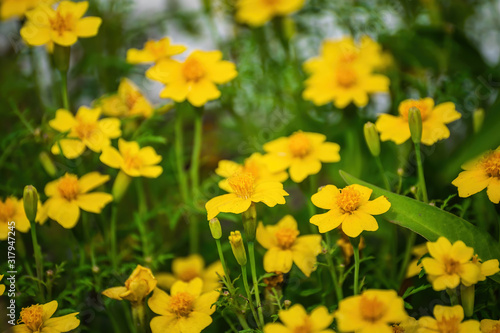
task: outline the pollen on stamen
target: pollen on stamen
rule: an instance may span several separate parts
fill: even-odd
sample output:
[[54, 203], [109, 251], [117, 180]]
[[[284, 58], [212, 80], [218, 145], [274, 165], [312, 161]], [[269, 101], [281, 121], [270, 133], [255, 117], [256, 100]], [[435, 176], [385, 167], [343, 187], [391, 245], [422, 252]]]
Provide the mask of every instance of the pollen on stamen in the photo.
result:
[[198, 60], [194, 59], [187, 59], [182, 68], [182, 72], [184, 76], [187, 81], [198, 81], [205, 76], [205, 70], [203, 66]]
[[194, 303], [194, 297], [190, 294], [186, 292], [181, 292], [176, 294], [171, 297], [170, 306], [170, 311], [177, 315], [179, 317], [186, 317], [192, 312]]
[[248, 199], [252, 196], [254, 189], [255, 183], [255, 179], [251, 173], [245, 172], [237, 173], [228, 178], [228, 182], [231, 188], [237, 196], [243, 199]]
[[306, 156], [310, 153], [312, 146], [310, 141], [306, 135], [302, 132], [297, 132], [292, 135], [289, 138], [288, 142], [288, 146], [290, 151], [294, 157], [302, 158]]
[[351, 213], [356, 210], [359, 206], [361, 199], [361, 193], [357, 190], [350, 186], [343, 188], [337, 198], [337, 205], [346, 213]]
[[57, 185], [57, 188], [61, 196], [70, 201], [76, 199], [79, 193], [79, 188], [78, 179], [75, 175], [69, 174], [65, 174], [59, 181]]
[[482, 167], [488, 175], [488, 176], [493, 177], [500, 178], [500, 151], [493, 151], [485, 156], [482, 160], [481, 165], [482, 163]]
[[280, 228], [280, 229], [276, 231], [275, 236], [279, 246], [283, 249], [288, 249], [294, 244], [296, 239], [299, 234], [299, 231], [291, 228]]
[[43, 307], [37, 304], [26, 308], [23, 308], [20, 313], [20, 319], [18, 320], [18, 324], [23, 323], [28, 327], [31, 331], [36, 332], [40, 331], [41, 327], [43, 324]]
[[360, 303], [360, 309], [361, 315], [365, 321], [375, 322], [382, 318], [385, 313], [386, 309], [384, 303], [380, 301], [376, 298], [370, 298], [366, 296], [362, 296]]
[[349, 68], [339, 68], [337, 72], [337, 83], [341, 86], [345, 88], [349, 88], [356, 84], [357, 80], [357, 76], [354, 70], [353, 70]]
[[455, 316], [449, 317], [451, 318], [444, 317], [437, 321], [437, 325], [438, 329], [439, 332], [456, 333], [458, 333], [461, 320]]

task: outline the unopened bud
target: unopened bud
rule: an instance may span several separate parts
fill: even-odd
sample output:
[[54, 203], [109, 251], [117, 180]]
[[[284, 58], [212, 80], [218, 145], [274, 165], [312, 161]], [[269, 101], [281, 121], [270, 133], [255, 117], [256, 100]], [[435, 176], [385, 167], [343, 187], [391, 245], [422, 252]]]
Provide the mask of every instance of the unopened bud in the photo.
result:
[[291, 305], [291, 301], [289, 300], [286, 300], [283, 302], [283, 306], [286, 308], [284, 309], [288, 309]]
[[473, 314], [474, 310], [475, 290], [475, 286], [473, 285], [467, 287], [462, 284], [461, 285], [461, 298], [465, 316], [470, 318]]
[[409, 109], [408, 114], [408, 118], [409, 126], [411, 134], [412, 141], [415, 143], [419, 143], [421, 142], [422, 134], [422, 122], [421, 113], [419, 109], [415, 107], [413, 107]]
[[379, 136], [374, 124], [370, 122], [367, 122], [364, 126], [364, 135], [366, 143], [369, 149], [372, 156], [377, 157], [380, 155], [380, 141]]
[[41, 152], [39, 156], [39, 159], [44, 169], [51, 177], [55, 177], [57, 172], [56, 168], [54, 164], [49, 156], [46, 152]]
[[402, 177], [404, 174], [404, 169], [402, 168], [398, 168], [397, 171], [398, 176]]
[[222, 232], [220, 222], [218, 219], [219, 218], [214, 218], [209, 221], [209, 225], [212, 236], [216, 240], [221, 238], [222, 234]]
[[120, 202], [120, 201], [128, 188], [132, 179], [131, 177], [126, 174], [121, 170], [120, 170], [117, 176], [113, 185], [112, 192], [113, 197], [115, 202]]
[[247, 262], [246, 252], [245, 249], [242, 237], [240, 231], [235, 231], [230, 233], [229, 239], [233, 253], [236, 259], [240, 266], [245, 266]]
[[23, 202], [25, 213], [27, 217], [30, 222], [34, 222], [36, 217], [37, 212], [38, 200], [38, 195], [37, 191], [35, 187], [31, 185], [29, 185], [24, 188], [23, 198]]
[[249, 241], [253, 241], [255, 240], [257, 224], [257, 220], [255, 204], [253, 201], [247, 211], [243, 212], [242, 216], [242, 220], [246, 238]]
[[484, 109], [480, 108], [481, 109], [476, 109], [473, 114], [473, 123], [474, 133], [478, 133], [482, 127], [484, 121], [485, 113], [484, 114]]

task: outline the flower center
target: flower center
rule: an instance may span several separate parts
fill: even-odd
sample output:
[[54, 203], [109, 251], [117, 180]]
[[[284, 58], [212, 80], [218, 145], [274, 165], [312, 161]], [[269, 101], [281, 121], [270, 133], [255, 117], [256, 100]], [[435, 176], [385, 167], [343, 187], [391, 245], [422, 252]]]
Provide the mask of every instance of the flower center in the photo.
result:
[[61, 15], [61, 13], [57, 11], [55, 17], [49, 19], [50, 25], [52, 30], [55, 31], [61, 36], [67, 31], [71, 31], [73, 25], [72, 14], [67, 12], [66, 16]]
[[179, 317], [187, 317], [191, 313], [193, 309], [194, 297], [190, 294], [186, 292], [181, 292], [176, 294], [171, 297], [170, 306], [170, 311], [177, 315]]
[[0, 222], [6, 223], [9, 222], [13, 221], [13, 218], [16, 212], [16, 207], [14, 202], [11, 198], [7, 198], [4, 202], [0, 201]]
[[192, 81], [196, 82], [203, 78], [205, 75], [205, 70], [203, 66], [198, 60], [191, 58], [185, 61], [182, 68], [182, 72], [184, 76], [187, 81]]
[[355, 85], [357, 81], [357, 76], [355, 72], [355, 71], [350, 68], [339, 68], [337, 71], [336, 76], [338, 85], [339, 85], [344, 88], [349, 88]]
[[299, 231], [291, 228], [282, 228], [278, 230], [277, 230], [275, 234], [275, 236], [279, 246], [283, 249], [289, 249], [294, 243], [296, 239], [299, 234]]
[[341, 193], [337, 196], [337, 204], [340, 209], [345, 213], [351, 213], [355, 211], [359, 206], [361, 199], [361, 193], [357, 190], [350, 186], [348, 186], [343, 189], [341, 189]]
[[402, 327], [398, 325], [394, 325], [393, 327], [392, 325], [393, 333], [404, 333], [405, 331], [406, 330]]
[[255, 179], [252, 174], [247, 172], [237, 173], [228, 178], [228, 182], [231, 188], [238, 197], [244, 199], [249, 199], [252, 195], [254, 191]]
[[355, 61], [358, 57], [358, 53], [357, 50], [356, 50], [350, 49], [352, 50], [343, 50], [342, 54], [340, 57], [340, 62], [345, 63], [351, 63]]
[[197, 277], [199, 277], [199, 273], [196, 269], [192, 268], [188, 268], [179, 273], [178, 276], [179, 279], [185, 282], [188, 282]]
[[311, 333], [312, 331], [312, 323], [311, 323], [309, 318], [307, 316], [305, 319], [304, 317], [304, 322], [302, 325], [294, 327], [293, 333]]
[[422, 122], [423, 121], [430, 115], [431, 110], [429, 110], [427, 105], [422, 101], [418, 100], [412, 100], [410, 101], [409, 101], [405, 108], [400, 111], [401, 116], [407, 121], [408, 121], [408, 113], [410, 108], [414, 107], [420, 110]]
[[500, 324], [495, 324], [492, 328], [488, 333], [500, 333]]
[[500, 179], [500, 151], [495, 151], [488, 154], [483, 158], [482, 162], [482, 166], [486, 173], [491, 177], [495, 177]]
[[140, 94], [133, 92], [132, 92], [128, 94], [127, 95], [124, 102], [128, 108], [128, 109], [132, 109], [135, 104], [140, 96]]
[[94, 132], [98, 130], [98, 123], [96, 122], [87, 122], [82, 119], [78, 117], [76, 117], [77, 121], [77, 123], [75, 127], [74, 126], [74, 131], [78, 137], [79, 138], [83, 140], [84, 139], [90, 138]]
[[439, 333], [458, 333], [459, 331], [460, 321], [457, 317], [453, 316], [449, 318], [444, 317], [440, 319], [442, 320], [437, 321], [437, 325]]
[[263, 3], [268, 6], [273, 7], [279, 4], [281, 0], [263, 0]]
[[33, 332], [39, 332], [43, 324], [43, 306], [36, 304], [38, 305], [33, 305], [27, 308], [22, 308], [20, 315], [20, 319], [18, 320], [18, 324], [23, 323]]
[[260, 173], [260, 167], [258, 163], [256, 161], [252, 160], [246, 160], [244, 166], [244, 171], [249, 173], [253, 176], [255, 180], [259, 179]]
[[446, 273], [450, 275], [459, 273], [460, 263], [461, 262], [455, 261], [456, 260], [450, 258], [446, 258], [445, 261], [445, 269]]
[[297, 132], [295, 133], [289, 137], [288, 145], [289, 149], [294, 157], [303, 158], [308, 155], [311, 151], [312, 147], [310, 140], [307, 137], [303, 132]]
[[365, 296], [361, 296], [360, 306], [360, 310], [362, 318], [367, 321], [374, 323], [381, 319], [385, 313], [386, 309], [384, 303], [380, 302], [377, 298], [370, 299]]
[[78, 179], [75, 175], [69, 174], [65, 174], [59, 181], [57, 185], [57, 188], [61, 196], [68, 200], [69, 201], [76, 199], [79, 193], [79, 190]]
[[139, 169], [143, 166], [143, 163], [139, 156], [136, 154], [131, 154], [127, 152], [123, 154], [123, 156], [125, 168], [130, 169], [138, 170]]

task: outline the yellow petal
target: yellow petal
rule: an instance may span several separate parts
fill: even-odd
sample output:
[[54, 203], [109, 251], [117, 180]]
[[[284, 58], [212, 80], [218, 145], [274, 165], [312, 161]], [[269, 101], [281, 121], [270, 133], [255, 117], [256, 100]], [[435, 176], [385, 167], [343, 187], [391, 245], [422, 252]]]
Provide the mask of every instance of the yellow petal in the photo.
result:
[[230, 81], [236, 77], [238, 73], [237, 73], [235, 64], [231, 62], [227, 61], [218, 61], [208, 68], [208, 75], [210, 79], [215, 83], [219, 84], [223, 84]]
[[75, 317], [79, 314], [76, 312], [63, 316], [49, 319], [45, 321], [43, 327], [42, 332], [45, 332], [49, 328], [57, 332], [66, 332], [76, 329], [80, 324], [80, 320]]
[[437, 305], [434, 307], [433, 314], [437, 321], [441, 321], [444, 319], [446, 319], [454, 317], [460, 322], [464, 319], [464, 313], [463, 308], [459, 305], [451, 306], [447, 306]]
[[336, 207], [336, 198], [340, 193], [339, 189], [333, 185], [327, 185], [318, 192], [311, 197], [313, 204], [317, 207], [325, 209], [331, 209]]
[[161, 316], [154, 317], [150, 322], [150, 326], [153, 333], [161, 333], [165, 332], [174, 333], [182, 333], [178, 326], [179, 318], [174, 314], [169, 312]]
[[490, 276], [495, 274], [499, 272], [500, 270], [499, 266], [499, 262], [497, 259], [493, 259], [482, 263], [481, 266], [481, 274], [485, 276]]
[[340, 161], [340, 157], [339, 153], [340, 147], [338, 144], [329, 142], [323, 142], [319, 148], [318, 148], [316, 153], [321, 162], [336, 162]]
[[120, 169], [124, 162], [122, 157], [118, 151], [114, 147], [110, 146], [106, 147], [104, 147], [101, 154], [99, 158], [101, 162], [113, 168]]
[[480, 267], [474, 263], [470, 262], [471, 263], [462, 264], [461, 267], [461, 271], [459, 274], [463, 284], [466, 286], [469, 286], [473, 284], [476, 284], [481, 276], [481, 272]]
[[329, 313], [327, 308], [324, 306], [319, 306], [313, 310], [310, 315], [310, 319], [312, 323], [313, 330], [318, 330], [318, 331], [326, 329], [332, 324], [334, 317], [334, 315]]
[[[342, 223], [342, 231], [348, 236], [353, 238], [359, 236], [364, 229], [363, 228], [363, 220], [362, 215], [358, 214], [346, 214], [346, 216], [343, 222]], [[368, 216], [370, 215], [366, 215], [364, 216]]]
[[385, 196], [381, 196], [371, 201], [369, 201], [365, 203], [358, 208], [358, 211], [373, 215], [378, 215], [382, 214], [386, 212], [390, 209], [391, 205], [390, 203]]
[[[212, 318], [208, 315], [204, 313], [194, 311], [187, 317], [181, 317], [178, 323], [180, 333], [189, 332], [196, 333], [200, 333], [201, 331], [212, 323]], [[165, 330], [161, 332], [172, 332], [171, 330]]]
[[102, 19], [98, 17], [86, 17], [77, 21], [75, 29], [75, 32], [78, 37], [89, 37], [96, 36], [98, 32], [98, 30], [102, 22]]
[[261, 202], [265, 203], [268, 207], [273, 207], [277, 204], [285, 204], [285, 200], [284, 196], [288, 196], [287, 192], [283, 190], [283, 183], [268, 181], [270, 182], [261, 182], [256, 185], [255, 190], [251, 198], [251, 201], [256, 202]]
[[110, 179], [110, 175], [103, 175], [98, 172], [91, 172], [79, 178], [78, 183], [80, 193], [86, 193], [92, 190], [105, 183]]
[[119, 119], [115, 118], [106, 118], [99, 120], [98, 125], [99, 123], [99, 128], [104, 135], [109, 138], [117, 138], [121, 136], [121, 132], [120, 127], [121, 123]]
[[184, 258], [177, 258], [173, 260], [172, 267], [172, 272], [178, 277], [187, 282], [185, 279], [182, 279], [182, 276], [187, 272], [191, 275], [200, 276], [204, 268], [205, 264], [203, 257], [197, 254], [194, 254]]
[[214, 313], [216, 309], [216, 307], [214, 303], [218, 300], [220, 294], [219, 291], [211, 291], [201, 295], [201, 296], [196, 299], [193, 310], [197, 312], [200, 312], [205, 314], [210, 315]]
[[143, 177], [152, 178], [156, 178], [160, 176], [163, 172], [163, 168], [160, 166], [145, 166], [147, 167], [142, 167], [139, 172]]
[[291, 269], [293, 261], [292, 251], [288, 250], [282, 250], [278, 247], [274, 247], [269, 249], [264, 256], [263, 265], [266, 272], [275, 272], [288, 273]]
[[228, 160], [222, 160], [218, 162], [218, 166], [215, 172], [218, 175], [225, 178], [228, 178], [233, 175], [233, 174], [242, 170], [242, 166], [239, 164], [235, 162]]
[[461, 263], [465, 263], [471, 260], [472, 257], [474, 253], [474, 249], [470, 247], [467, 247], [464, 242], [459, 240], [460, 241], [457, 241], [453, 244], [450, 252], [450, 256], [455, 260], [460, 262]]
[[59, 146], [61, 148], [64, 156], [69, 159], [74, 159], [80, 156], [85, 150], [86, 146], [83, 142], [78, 139], [61, 139], [60, 141], [55, 143], [52, 147], [51, 151], [55, 154], [60, 154]]
[[152, 165], [157, 164], [161, 162], [162, 158], [161, 156], [157, 154], [154, 148], [148, 146], [143, 148], [139, 150], [138, 156], [145, 165]]
[[263, 329], [264, 333], [291, 333], [292, 331], [283, 325], [278, 323], [269, 323], [271, 324], [266, 324]]
[[106, 193], [97, 192], [84, 194], [79, 195], [76, 202], [81, 209], [90, 212], [94, 213], [99, 214], [106, 205], [113, 200], [113, 195]]
[[32, 333], [34, 332], [30, 329], [24, 324], [19, 324], [14, 326], [13, 326], [10, 328], [12, 332], [13, 333]]
[[125, 287], [121, 286], [119, 287], [115, 287], [109, 288], [103, 291], [102, 294], [107, 297], [117, 300], [122, 300], [121, 296], [119, 295], [122, 295], [128, 291], [129, 290]]
[[[298, 268], [308, 277], [309, 277], [316, 267], [317, 260], [317, 256], [319, 252], [312, 251], [304, 245], [295, 245], [291, 248], [292, 252], [293, 261]], [[319, 241], [322, 238], [318, 235], [309, 235], [312, 236], [317, 236]], [[321, 252], [321, 247], [318, 243], [319, 249]], [[302, 237], [308, 237], [304, 236]]]
[[460, 283], [460, 279], [459, 275], [455, 274], [451, 275], [445, 274], [446, 275], [436, 276], [429, 276], [435, 279], [432, 282], [433, 288], [434, 290], [439, 291], [447, 289], [452, 289], [457, 287]]
[[396, 117], [392, 115], [385, 114], [381, 114], [378, 118], [375, 124], [377, 129], [380, 133], [380, 140], [385, 141], [390, 140], [395, 142], [397, 144], [402, 144], [410, 138], [411, 134], [409, 128], [408, 122], [401, 117]]
[[485, 188], [491, 183], [492, 179], [488, 177], [485, 172], [481, 169], [475, 169], [477, 170], [465, 171], [461, 172], [456, 179], [452, 181], [452, 184], [458, 188], [458, 192], [460, 197], [467, 197], [474, 194], [479, 192]]
[[307, 176], [316, 174], [320, 171], [322, 166], [320, 161], [316, 159], [312, 158], [306, 158], [304, 159], [294, 159], [291, 164], [289, 170], [290, 177], [294, 182], [299, 183], [303, 181]]
[[310, 219], [310, 223], [318, 226], [320, 233], [324, 233], [336, 228], [344, 222], [348, 214], [343, 214], [337, 209], [332, 209], [326, 213], [322, 214], [313, 215]]
[[77, 35], [70, 31], [65, 31], [59, 32], [52, 30], [50, 33], [51, 39], [53, 42], [62, 46], [70, 46], [76, 43], [77, 41]]
[[171, 286], [178, 280], [172, 274], [168, 273], [156, 273], [155, 276], [156, 277], [158, 286], [163, 289], [168, 290], [172, 287]]
[[216, 197], [210, 200], [206, 203], [205, 207], [207, 211], [207, 219], [209, 220], [215, 217], [218, 213], [223, 212], [229, 212], [237, 214], [243, 213], [245, 211], [250, 207], [252, 201], [249, 199], [242, 199], [238, 197], [235, 194], [232, 193]]
[[188, 92], [187, 97], [188, 101], [194, 106], [199, 107], [203, 105], [208, 101], [213, 100], [219, 98], [221, 94], [213, 82], [212, 82], [207, 79], [202, 79], [196, 83], [191, 86], [191, 90]]
[[80, 210], [76, 202], [68, 202], [67, 200], [58, 198], [56, 199], [52, 198], [48, 200], [52, 200], [50, 206], [48, 206], [48, 216], [52, 219], [56, 221], [62, 226], [67, 229], [70, 229], [74, 227], [78, 221], [80, 214]]
[[256, 236], [257, 240], [265, 249], [269, 249], [273, 247], [277, 246], [277, 244], [275, 236], [268, 231], [266, 227], [261, 223], [263, 222], [259, 222], [256, 232]]
[[461, 114], [460, 113], [456, 111], [454, 103], [450, 102], [446, 102], [438, 105], [434, 108], [431, 114], [431, 117], [436, 119], [445, 124], [450, 123], [456, 120], [461, 118]]
[[449, 240], [444, 237], [439, 237], [437, 241], [435, 242], [427, 242], [427, 247], [431, 256], [441, 262], [443, 262], [445, 257], [450, 253], [452, 246]]
[[87, 10], [89, 5], [88, 1], [77, 2], [77, 3], [70, 1], [61, 1], [57, 9], [57, 13], [58, 12], [63, 16], [67, 16], [68, 14], [75, 19], [79, 19], [80, 18], [84, 15]]
[[496, 204], [500, 203], [500, 179], [492, 177], [489, 184], [487, 188], [487, 194], [490, 201]]
[[56, 130], [60, 132], [65, 132], [69, 131], [77, 124], [76, 120], [72, 114], [67, 110], [63, 109], [57, 109], [55, 118], [49, 121], [49, 125]]
[[288, 310], [283, 310], [279, 311], [279, 317], [282, 322], [289, 328], [296, 327], [304, 325], [305, 320], [308, 316], [303, 306], [299, 304], [292, 305]]
[[139, 153], [140, 149], [140, 147], [138, 143], [134, 141], [126, 141], [120, 138], [118, 142], [118, 147], [121, 154], [121, 155], [125, 155], [127, 154], [131, 155], [135, 155]]
[[58, 302], [54, 300], [55, 301], [52, 301], [42, 305], [43, 312], [43, 316], [42, 317], [44, 321], [48, 320], [54, 314], [57, 309], [58, 305]]
[[151, 310], [155, 313], [164, 316], [171, 314], [168, 310], [170, 304], [170, 300], [171, 298], [167, 293], [157, 288], [155, 289], [154, 290], [153, 294], [148, 300], [148, 305]]
[[29, 22], [21, 28], [20, 32], [21, 36], [26, 43], [33, 46], [38, 46], [46, 44], [51, 41], [51, 31], [48, 27], [42, 26], [38, 26]]
[[197, 297], [201, 294], [203, 283], [202, 279], [198, 277], [196, 277], [188, 282], [180, 281], [180, 280], [175, 283], [174, 284], [171, 289], [171, 295], [173, 296], [179, 293], [184, 292], [190, 293], [192, 295], [196, 298]]
[[459, 327], [460, 332], [475, 333], [479, 333], [483, 332], [480, 327], [480, 323], [476, 320], [468, 320], [466, 321], [461, 323]]
[[442, 263], [438, 261], [433, 258], [423, 258], [421, 262], [427, 274], [434, 275], [441, 275], [445, 274], [445, 267]]

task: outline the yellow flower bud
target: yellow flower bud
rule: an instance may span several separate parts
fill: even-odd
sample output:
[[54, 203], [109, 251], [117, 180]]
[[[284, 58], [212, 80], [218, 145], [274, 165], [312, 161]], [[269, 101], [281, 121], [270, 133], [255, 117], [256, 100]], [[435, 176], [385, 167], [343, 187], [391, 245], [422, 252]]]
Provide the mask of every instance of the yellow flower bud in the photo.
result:
[[120, 201], [128, 188], [132, 179], [131, 177], [126, 174], [121, 170], [120, 170], [115, 181], [113, 185], [112, 192], [113, 197], [115, 202], [120, 202]]
[[408, 112], [408, 121], [411, 134], [412, 141], [415, 143], [419, 143], [421, 142], [422, 134], [422, 122], [421, 113], [419, 109], [415, 107], [411, 107]]
[[209, 225], [212, 236], [215, 239], [220, 239], [222, 235], [222, 232], [220, 222], [218, 219], [219, 218], [214, 218], [209, 221]]
[[57, 173], [56, 167], [55, 166], [48, 154], [45, 152], [41, 152], [39, 156], [39, 159], [44, 169], [51, 177], [55, 177]]
[[257, 221], [255, 204], [253, 201], [247, 211], [243, 212], [242, 217], [242, 221], [247, 241], [251, 241], [255, 240], [256, 235]]
[[110, 298], [121, 300], [127, 300], [131, 302], [133, 306], [136, 306], [143, 302], [146, 296], [154, 290], [157, 284], [157, 280], [153, 275], [150, 269], [142, 266], [138, 265], [131, 275], [126, 281], [124, 287], [116, 287], [107, 289], [101, 293]]
[[240, 266], [242, 266], [246, 265], [247, 261], [246, 253], [242, 237], [240, 231], [235, 231], [230, 233], [229, 239], [232, 249], [234, 255]]
[[30, 222], [34, 222], [36, 217], [37, 212], [38, 200], [38, 195], [37, 191], [35, 187], [31, 185], [29, 185], [24, 188], [23, 198], [23, 202], [25, 213], [27, 217]]
[[369, 149], [372, 156], [376, 157], [380, 155], [380, 141], [379, 136], [374, 124], [370, 122], [367, 122], [364, 126], [364, 135], [366, 143]]
[[482, 127], [484, 121], [485, 113], [484, 114], [484, 109], [480, 108], [481, 109], [476, 109], [473, 114], [473, 123], [474, 133], [478, 133]]

